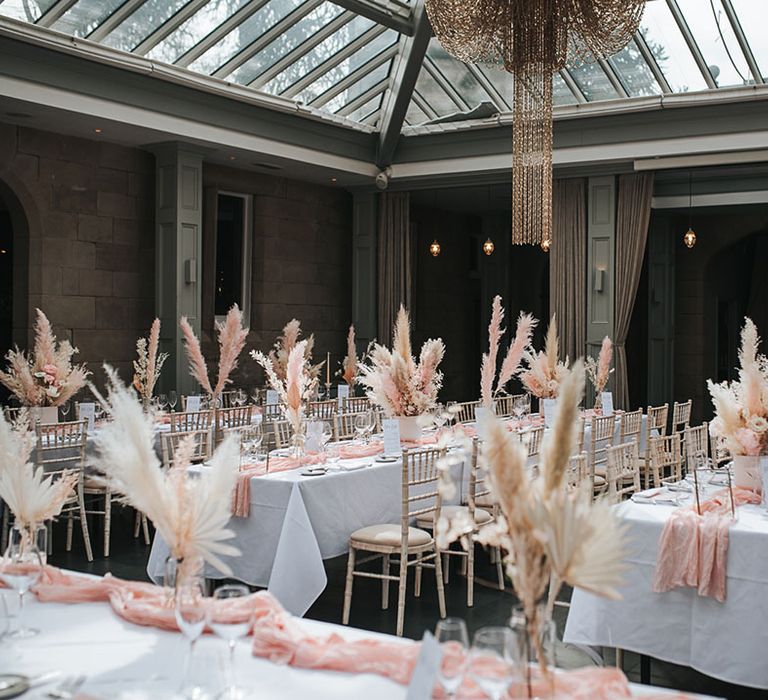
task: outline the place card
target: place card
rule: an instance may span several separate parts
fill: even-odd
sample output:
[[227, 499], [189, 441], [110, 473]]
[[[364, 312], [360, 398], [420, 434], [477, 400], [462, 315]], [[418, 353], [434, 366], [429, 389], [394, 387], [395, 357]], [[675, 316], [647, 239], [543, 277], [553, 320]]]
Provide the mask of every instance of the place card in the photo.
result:
[[611, 416], [614, 414], [614, 410], [612, 392], [601, 392], [601, 398], [602, 416]]
[[431, 632], [426, 631], [422, 639], [421, 648], [407, 691], [406, 700], [431, 700], [442, 660], [442, 651], [439, 643]]
[[85, 420], [88, 422], [87, 430], [89, 434], [94, 431], [95, 423], [95, 403], [91, 402], [86, 402], [84, 403], [78, 403], [78, 420], [82, 421]]
[[199, 395], [192, 396], [188, 396], [186, 400], [186, 412], [199, 412], [201, 409], [201, 401], [202, 397]]
[[279, 403], [278, 392], [272, 389], [268, 389], [266, 393], [266, 405], [275, 405]]
[[399, 421], [396, 417], [391, 419], [385, 419], [382, 421], [383, 433], [383, 443], [384, 455], [391, 456], [398, 456], [401, 452]]
[[344, 383], [342, 384], [338, 384], [337, 387], [338, 407], [340, 411], [343, 406], [343, 400], [349, 397], [350, 393], [350, 388], [348, 384]]
[[549, 428], [554, 424], [556, 413], [557, 399], [546, 398], [542, 400], [542, 406], [544, 414], [544, 421], [545, 427]]

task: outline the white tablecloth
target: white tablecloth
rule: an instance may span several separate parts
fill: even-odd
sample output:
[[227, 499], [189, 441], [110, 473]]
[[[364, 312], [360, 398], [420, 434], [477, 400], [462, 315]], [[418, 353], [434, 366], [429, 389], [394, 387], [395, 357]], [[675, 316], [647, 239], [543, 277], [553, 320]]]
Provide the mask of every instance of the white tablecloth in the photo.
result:
[[618, 647], [693, 668], [707, 675], [740, 685], [768, 689], [768, 664], [765, 659], [768, 633], [768, 518], [763, 507], [745, 505], [739, 509], [739, 520], [731, 527], [727, 563], [727, 599], [722, 605], [713, 599], [699, 596], [694, 589], [678, 588], [663, 594], [652, 593], [652, 588], [659, 538], [666, 520], [673, 510], [672, 506], [639, 504], [629, 501], [617, 507], [628, 528], [630, 551], [621, 601], [612, 602], [581, 591], [574, 591], [563, 640], [569, 643]]
[[[169, 697], [179, 686], [188, 644], [182, 634], [133, 625], [118, 618], [106, 603], [61, 604], [40, 603], [31, 598], [26, 609], [26, 623], [42, 630], [39, 636], [19, 642], [0, 641], [0, 673], [20, 673], [31, 675], [60, 670], [64, 676], [87, 675], [87, 681], [80, 691], [101, 699], [142, 700]], [[307, 698], [314, 700], [406, 700], [406, 687], [377, 675], [305, 670], [275, 664], [252, 656], [248, 639], [237, 642], [236, 661], [236, 677], [239, 684], [250, 689], [253, 697], [263, 700], [292, 700]], [[204, 635], [198, 642], [195, 653], [197, 678], [203, 680], [213, 695], [222, 688], [226, 642], [212, 635]], [[348, 639], [386, 638], [381, 635], [345, 627], [302, 619], [301, 624], [311, 633], [319, 635], [338, 634]], [[23, 697], [31, 700], [43, 700], [50, 686], [34, 689]], [[651, 689], [633, 685], [633, 694], [642, 695]], [[14, 597], [11, 592], [0, 590], [0, 595]]]
[[[229, 526], [237, 536], [234, 541], [243, 554], [239, 557], [225, 559], [232, 569], [234, 578], [249, 584], [268, 588], [288, 611], [302, 616], [322, 592], [327, 582], [323, 560], [347, 553], [350, 534], [359, 528], [375, 524], [400, 523], [402, 461], [380, 464], [369, 457], [359, 460], [343, 460], [342, 465], [367, 464], [363, 469], [330, 472], [322, 476], [306, 477], [298, 469], [252, 478], [250, 489], [250, 515], [246, 518], [232, 517]], [[153, 543], [147, 570], [151, 580], [158, 581], [163, 575], [168, 549], [160, 537], [156, 537]], [[205, 573], [208, 578], [223, 578], [223, 574], [208, 566]], [[459, 484], [462, 479], [463, 465], [456, 465], [452, 474]]]

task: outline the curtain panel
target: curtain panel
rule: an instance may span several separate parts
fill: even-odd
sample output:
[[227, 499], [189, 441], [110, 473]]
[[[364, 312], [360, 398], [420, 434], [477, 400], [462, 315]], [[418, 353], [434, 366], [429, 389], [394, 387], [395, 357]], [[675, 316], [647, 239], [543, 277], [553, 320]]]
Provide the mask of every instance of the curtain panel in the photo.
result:
[[408, 192], [381, 193], [379, 200], [378, 237], [377, 259], [378, 263], [378, 288], [377, 329], [379, 342], [388, 345], [390, 341], [397, 312], [401, 303], [410, 310], [413, 284], [413, 267], [412, 238], [410, 220], [410, 197]]

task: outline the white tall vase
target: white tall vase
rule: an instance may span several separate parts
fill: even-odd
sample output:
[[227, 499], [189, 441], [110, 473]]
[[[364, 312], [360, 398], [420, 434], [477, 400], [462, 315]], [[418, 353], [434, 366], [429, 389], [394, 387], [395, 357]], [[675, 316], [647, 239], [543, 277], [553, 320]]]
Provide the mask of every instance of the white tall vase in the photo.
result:
[[402, 440], [418, 441], [421, 437], [421, 429], [418, 416], [399, 416], [398, 418], [401, 441]]
[[734, 473], [734, 484], [735, 486], [756, 491], [762, 491], [762, 479], [760, 465], [760, 456], [755, 456], [737, 455], [733, 457]]

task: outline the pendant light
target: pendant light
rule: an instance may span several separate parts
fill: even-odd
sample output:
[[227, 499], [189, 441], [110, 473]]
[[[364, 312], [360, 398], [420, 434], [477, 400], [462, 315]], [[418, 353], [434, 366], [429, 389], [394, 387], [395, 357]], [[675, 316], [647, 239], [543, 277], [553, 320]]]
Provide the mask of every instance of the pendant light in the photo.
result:
[[[482, 249], [485, 255], [488, 256], [492, 255], [495, 249], [495, 245], [489, 236], [486, 240], [482, 245]], [[487, 206], [486, 211], [490, 212], [490, 184], [487, 189]]]
[[683, 241], [687, 248], [691, 249], [695, 246], [697, 238], [695, 233], [692, 228], [692, 174], [689, 170], [689, 224], [687, 232], [684, 234]]

